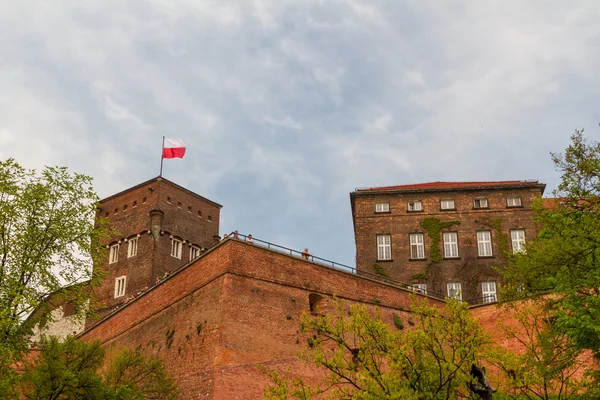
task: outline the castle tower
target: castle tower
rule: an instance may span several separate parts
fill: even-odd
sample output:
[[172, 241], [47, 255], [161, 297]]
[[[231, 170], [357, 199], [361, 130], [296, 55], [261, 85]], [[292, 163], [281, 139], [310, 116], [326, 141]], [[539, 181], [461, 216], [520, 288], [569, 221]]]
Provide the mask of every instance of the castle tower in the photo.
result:
[[158, 177], [101, 200], [99, 204], [98, 216], [108, 219], [116, 234], [107, 242], [108, 256], [104, 263], [93, 267], [104, 269], [108, 274], [100, 288], [94, 288], [95, 296], [100, 303], [98, 313], [102, 317], [138, 293], [152, 286], [166, 274], [179, 268], [200, 255], [203, 250], [214, 245], [219, 236], [220, 205], [161, 177]]

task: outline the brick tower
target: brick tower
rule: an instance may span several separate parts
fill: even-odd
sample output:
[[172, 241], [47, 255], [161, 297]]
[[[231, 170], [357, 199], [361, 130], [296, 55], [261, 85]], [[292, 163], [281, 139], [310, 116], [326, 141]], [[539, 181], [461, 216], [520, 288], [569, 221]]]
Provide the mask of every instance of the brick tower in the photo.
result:
[[101, 287], [94, 290], [101, 307], [97, 311], [101, 317], [117, 308], [129, 298], [152, 286], [166, 274], [179, 268], [200, 255], [203, 250], [213, 246], [219, 235], [220, 205], [161, 177], [157, 177], [99, 201], [98, 215], [107, 219], [117, 234], [107, 242], [108, 256], [104, 264], [93, 266], [105, 270], [108, 274]]

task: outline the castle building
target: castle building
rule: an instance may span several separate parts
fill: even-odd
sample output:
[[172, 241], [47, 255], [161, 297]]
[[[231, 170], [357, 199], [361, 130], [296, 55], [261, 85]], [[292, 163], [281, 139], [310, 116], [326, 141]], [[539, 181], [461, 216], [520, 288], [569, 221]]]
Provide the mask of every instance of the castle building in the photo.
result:
[[98, 311], [101, 317], [134, 296], [152, 286], [168, 274], [195, 259], [206, 249], [213, 246], [219, 239], [219, 228], [220, 210], [222, 206], [161, 177], [157, 177], [99, 201], [97, 217], [106, 219], [114, 231], [111, 240], [106, 243], [108, 258], [104, 264], [95, 266], [104, 270], [108, 275], [101, 288], [95, 290], [95, 297], [103, 306]]
[[532, 205], [534, 201], [542, 196], [545, 186], [537, 181], [498, 181], [494, 182], [438, 182], [382, 187], [360, 188], [350, 194], [356, 246], [356, 269], [365, 273], [378, 273], [408, 284], [417, 291], [440, 297], [455, 297], [473, 304], [496, 302], [499, 280], [498, 269], [505, 265], [507, 253], [524, 251], [524, 245], [536, 235]]

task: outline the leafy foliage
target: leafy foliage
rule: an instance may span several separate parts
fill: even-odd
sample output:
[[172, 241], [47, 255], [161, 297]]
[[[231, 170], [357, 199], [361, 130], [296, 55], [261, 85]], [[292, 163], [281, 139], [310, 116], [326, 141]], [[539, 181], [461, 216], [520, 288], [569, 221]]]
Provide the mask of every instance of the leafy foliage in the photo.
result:
[[80, 310], [84, 308], [89, 296], [84, 287], [74, 284], [89, 280], [93, 284], [99, 283], [101, 276], [92, 276], [92, 263], [104, 254], [98, 240], [106, 234], [106, 226], [101, 222], [94, 224], [97, 196], [92, 187], [91, 178], [85, 175], [69, 173], [66, 168], [47, 167], [40, 173], [22, 168], [12, 158], [0, 163], [0, 341], [7, 351], [17, 350], [33, 324], [43, 321], [49, 314], [48, 310], [37, 313], [36, 318], [28, 320], [29, 325], [23, 324], [24, 318], [40, 305], [50, 295], [58, 297], [67, 293], [64, 287], [70, 285], [68, 300]]
[[414, 302], [412, 309], [415, 325], [413, 329], [392, 331], [381, 319], [380, 315], [371, 316], [362, 305], [354, 305], [348, 310], [343, 302], [336, 302], [337, 314], [312, 317], [304, 314], [300, 330], [307, 336], [308, 346], [302, 355], [303, 359], [314, 364], [328, 375], [319, 386], [309, 387], [299, 379], [289, 381], [276, 372], [268, 372], [273, 384], [265, 390], [265, 399], [310, 399], [318, 395], [322, 398], [344, 399], [455, 399], [469, 395], [467, 384], [471, 381], [469, 369], [489, 344], [489, 340], [475, 320], [470, 316], [466, 304], [451, 299], [443, 310], [422, 303]]
[[26, 363], [25, 372], [22, 379], [20, 390], [24, 397], [31, 400], [58, 399], [120, 400], [131, 399], [177, 399], [178, 390], [159, 359], [148, 359], [138, 351], [125, 348], [119, 351], [113, 350], [113, 356], [109, 358], [105, 367], [106, 353], [99, 342], [88, 343], [70, 338], [61, 343], [54, 337], [41, 342], [42, 349], [38, 357]]
[[430, 258], [429, 265], [440, 262], [442, 259], [442, 255], [440, 247], [441, 235], [442, 230], [451, 227], [455, 225], [459, 225], [462, 223], [456, 220], [443, 222], [439, 219], [434, 217], [428, 217], [421, 222], [421, 226], [425, 229], [432, 242], [431, 241]]

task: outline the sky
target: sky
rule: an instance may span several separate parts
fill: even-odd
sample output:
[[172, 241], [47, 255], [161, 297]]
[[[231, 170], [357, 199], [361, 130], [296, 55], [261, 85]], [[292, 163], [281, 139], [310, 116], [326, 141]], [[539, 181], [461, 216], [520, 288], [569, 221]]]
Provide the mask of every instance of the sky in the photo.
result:
[[105, 197], [159, 175], [162, 136], [180, 138], [188, 145], [184, 159], [166, 160], [162, 176], [222, 205], [220, 234], [233, 230], [294, 249], [308, 248], [313, 255], [355, 266], [355, 249], [349, 195], [355, 188], [437, 181], [508, 180], [536, 179], [547, 184], [546, 194], [550, 194], [560, 180], [548, 153], [564, 151], [575, 128], [584, 128], [588, 138], [600, 139], [600, 1], [500, 1], [254, 0], [227, 1], [181, 0], [89, 0], [17, 1], [0, 0], [0, 159], [14, 158], [27, 169], [56, 164], [93, 177], [99, 197]]

